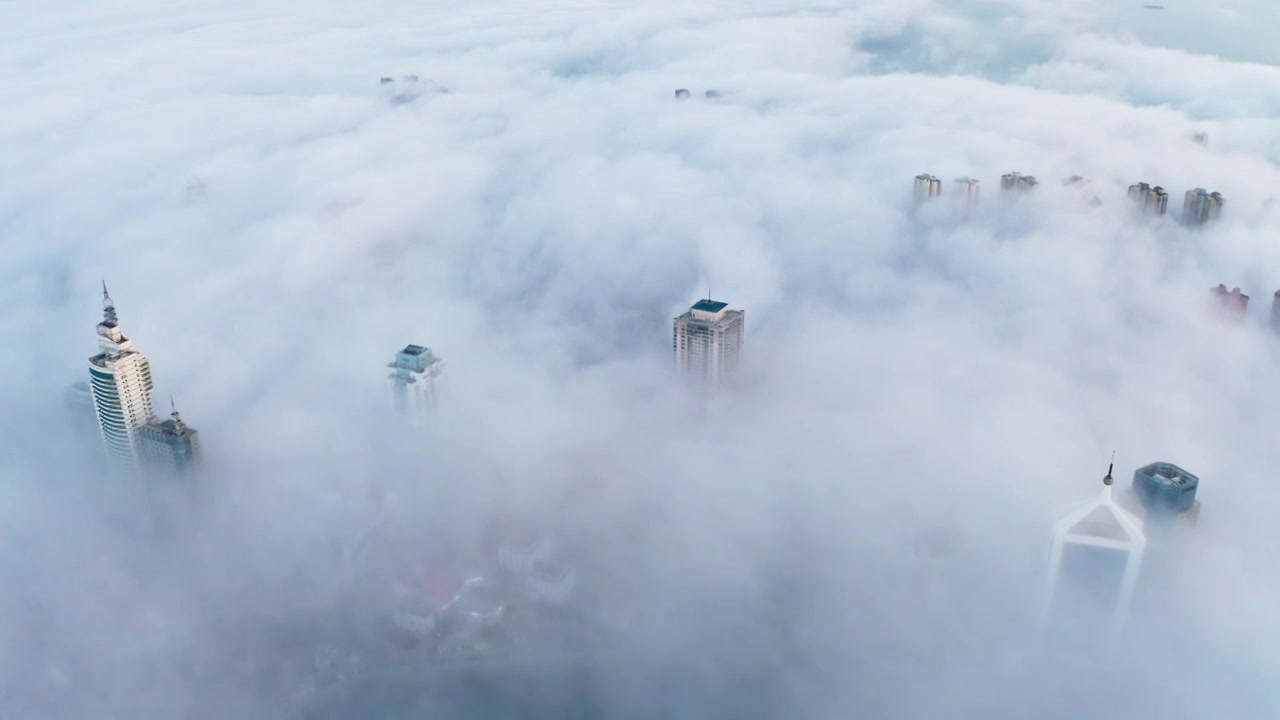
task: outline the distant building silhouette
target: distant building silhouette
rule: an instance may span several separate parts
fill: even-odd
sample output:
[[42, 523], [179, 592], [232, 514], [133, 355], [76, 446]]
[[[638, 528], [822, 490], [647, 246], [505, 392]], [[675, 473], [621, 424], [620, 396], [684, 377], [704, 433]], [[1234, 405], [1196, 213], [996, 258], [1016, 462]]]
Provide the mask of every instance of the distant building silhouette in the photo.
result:
[[1211, 288], [1211, 292], [1215, 295], [1222, 308], [1234, 315], [1238, 315], [1243, 316], [1247, 311], [1249, 296], [1242, 293], [1240, 287], [1232, 288], [1229, 292], [1225, 285], [1220, 283], [1217, 287]]
[[942, 185], [941, 180], [934, 176], [927, 174], [916, 175], [914, 183], [914, 190], [913, 197], [916, 205], [920, 205], [940, 195], [942, 191]]
[[1270, 317], [1270, 325], [1272, 330], [1277, 333], [1280, 333], [1280, 289], [1274, 293]]
[[1001, 191], [1004, 193], [1015, 192], [1027, 192], [1033, 190], [1038, 187], [1039, 183], [1034, 176], [1027, 175], [1023, 175], [1017, 172], [1011, 172], [1001, 176]]
[[1128, 187], [1128, 196], [1135, 206], [1144, 214], [1156, 216], [1165, 215], [1167, 208], [1169, 194], [1160, 186], [1152, 186], [1145, 182], [1141, 182]]
[[675, 90], [675, 99], [680, 100], [687, 99], [691, 97], [690, 91], [687, 89], [682, 88]]
[[974, 208], [979, 204], [981, 191], [981, 185], [979, 180], [967, 176], [955, 179], [956, 189], [955, 195], [960, 205], [965, 208]]

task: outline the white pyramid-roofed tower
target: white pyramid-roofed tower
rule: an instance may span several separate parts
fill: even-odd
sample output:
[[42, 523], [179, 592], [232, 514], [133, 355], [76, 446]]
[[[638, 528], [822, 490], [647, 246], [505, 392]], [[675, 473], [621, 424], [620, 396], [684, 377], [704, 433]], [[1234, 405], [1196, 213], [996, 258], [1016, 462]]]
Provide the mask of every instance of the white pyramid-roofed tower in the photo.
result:
[[1090, 596], [1091, 603], [1099, 607], [1118, 624], [1126, 615], [1141, 568], [1147, 542], [1141, 519], [1121, 506], [1112, 495], [1112, 465], [1104, 479], [1104, 488], [1096, 498], [1068, 512], [1055, 523], [1041, 610], [1045, 621], [1058, 610], [1066, 591], [1063, 587], [1065, 577], [1072, 582], [1086, 586], [1073, 588]]

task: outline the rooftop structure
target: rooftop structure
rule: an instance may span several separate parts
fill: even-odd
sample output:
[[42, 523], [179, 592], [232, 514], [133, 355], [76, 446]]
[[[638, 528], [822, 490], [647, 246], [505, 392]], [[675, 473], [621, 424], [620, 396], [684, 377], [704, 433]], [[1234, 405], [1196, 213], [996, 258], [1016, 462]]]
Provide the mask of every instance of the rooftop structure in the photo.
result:
[[192, 477], [198, 470], [201, 455], [198, 432], [184, 424], [174, 404], [169, 420], [152, 419], [137, 430], [140, 455], [151, 475], [163, 479], [183, 479]]
[[980, 201], [981, 186], [980, 181], [966, 176], [955, 180], [956, 186], [956, 197], [961, 206], [968, 209], [976, 207]]
[[1203, 188], [1196, 188], [1186, 192], [1181, 220], [1185, 224], [1195, 226], [1203, 225], [1220, 217], [1226, 200], [1221, 193], [1215, 192], [1210, 193]]
[[675, 90], [675, 99], [680, 100], [687, 99], [691, 97], [690, 90], [683, 88]]
[[927, 174], [920, 174], [915, 177], [914, 186], [913, 198], [916, 205], [922, 204], [940, 195], [942, 191], [942, 185], [941, 180], [934, 176]]
[[1203, 131], [1195, 131], [1192, 136], [1193, 141], [1198, 144], [1203, 146], [1207, 146], [1208, 140], [1208, 134]]
[[415, 421], [419, 421], [433, 414], [438, 406], [438, 391], [437, 384], [444, 368], [444, 361], [433, 353], [429, 348], [411, 343], [395, 355], [395, 360], [386, 366], [389, 370], [386, 376], [387, 385], [399, 410]]
[[1232, 288], [1229, 292], [1225, 285], [1220, 283], [1217, 287], [1210, 289], [1215, 296], [1223, 308], [1234, 314], [1244, 315], [1247, 311], [1249, 296], [1242, 293], [1240, 287]]
[[1280, 289], [1274, 293], [1270, 317], [1270, 326], [1273, 332], [1280, 333]]
[[1152, 186], [1145, 182], [1141, 182], [1128, 187], [1128, 197], [1141, 212], [1148, 215], [1158, 216], [1166, 213], [1168, 201], [1168, 194], [1161, 186]]
[[1008, 192], [1012, 191], [1023, 192], [1034, 190], [1039, 184], [1035, 176], [1023, 175], [1017, 172], [1011, 172], [1001, 176], [1001, 188], [1002, 192]]
[[1099, 496], [1067, 513], [1054, 525], [1047, 578], [1042, 601], [1042, 615], [1045, 621], [1060, 619], [1072, 625], [1082, 622], [1084, 627], [1104, 619], [1108, 624], [1119, 623], [1126, 615], [1138, 577], [1147, 543], [1142, 520], [1116, 502], [1112, 495], [1112, 464], [1103, 480], [1104, 487]]
[[1171, 463], [1163, 462], [1156, 462], [1135, 470], [1132, 489], [1147, 513], [1148, 518], [1159, 517], [1171, 518], [1189, 512], [1198, 505], [1196, 494], [1199, 482], [1198, 477]]
[[741, 310], [730, 310], [727, 303], [708, 299], [697, 301], [685, 314], [675, 318], [673, 325], [673, 352], [677, 369], [688, 380], [711, 387], [719, 386], [723, 379], [737, 370], [740, 364], [744, 338], [745, 313]]
[[705, 91], [705, 99], [717, 99], [722, 97], [722, 93], [720, 91], [713, 89], [709, 89]]

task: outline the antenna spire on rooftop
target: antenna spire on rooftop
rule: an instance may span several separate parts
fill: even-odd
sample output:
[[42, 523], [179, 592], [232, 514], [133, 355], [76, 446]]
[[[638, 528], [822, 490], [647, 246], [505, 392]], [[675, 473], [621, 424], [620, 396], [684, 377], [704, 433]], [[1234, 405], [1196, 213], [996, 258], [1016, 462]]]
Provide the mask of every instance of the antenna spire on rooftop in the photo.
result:
[[118, 322], [118, 318], [115, 309], [113, 300], [109, 294], [105, 281], [103, 279], [103, 296], [104, 324], [109, 326], [113, 326]]

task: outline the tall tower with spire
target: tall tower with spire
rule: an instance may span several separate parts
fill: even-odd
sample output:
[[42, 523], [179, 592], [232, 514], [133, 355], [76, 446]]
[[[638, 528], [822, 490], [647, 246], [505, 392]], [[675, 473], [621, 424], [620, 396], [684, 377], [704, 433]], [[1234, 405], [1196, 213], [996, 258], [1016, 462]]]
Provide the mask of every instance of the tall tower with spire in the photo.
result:
[[90, 387], [95, 413], [109, 462], [118, 469], [132, 471], [138, 464], [137, 430], [152, 419], [153, 413], [151, 396], [153, 388], [150, 366], [146, 357], [134, 349], [133, 344], [121, 331], [115, 306], [104, 281], [103, 286], [103, 319], [97, 326], [99, 352], [89, 358]]
[[1062, 516], [1054, 527], [1047, 575], [1042, 597], [1042, 620], [1079, 630], [1085, 627], [1111, 629], [1122, 621], [1127, 613], [1142, 565], [1147, 543], [1142, 520], [1122, 507], [1113, 496], [1113, 461], [1103, 481], [1104, 488], [1097, 498], [1081, 505]]

